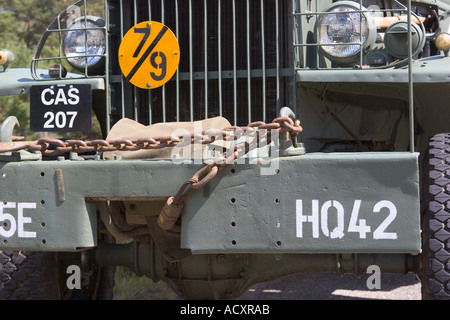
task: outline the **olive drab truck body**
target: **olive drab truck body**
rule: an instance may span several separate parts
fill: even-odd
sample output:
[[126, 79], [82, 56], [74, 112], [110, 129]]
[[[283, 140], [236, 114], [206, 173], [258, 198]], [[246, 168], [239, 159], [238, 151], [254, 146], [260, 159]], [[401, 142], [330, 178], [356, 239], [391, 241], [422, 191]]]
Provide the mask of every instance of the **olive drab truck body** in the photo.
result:
[[[140, 275], [167, 282], [180, 297], [194, 299], [236, 299], [253, 284], [300, 272], [365, 273], [369, 266], [377, 265], [383, 273], [416, 273], [422, 281], [422, 298], [450, 299], [450, 212], [448, 187], [449, 127], [450, 39], [450, 1], [359, 0], [355, 1], [279, 0], [249, 1], [106, 0], [101, 7], [97, 1], [82, 0], [68, 6], [44, 31], [28, 69], [14, 69], [13, 48], [0, 49], [0, 95], [30, 95], [30, 130], [48, 133], [34, 140], [20, 139], [13, 134], [18, 121], [12, 114], [5, 118], [0, 131], [0, 231], [2, 298], [110, 298], [115, 266], [126, 266]], [[101, 125], [101, 138], [89, 140], [59, 139], [57, 134], [92, 130], [92, 116]], [[48, 284], [35, 293], [31, 281], [22, 284], [27, 263], [35, 265], [35, 272]], [[79, 266], [82, 276], [81, 286], [69, 289], [65, 281], [68, 266]]]

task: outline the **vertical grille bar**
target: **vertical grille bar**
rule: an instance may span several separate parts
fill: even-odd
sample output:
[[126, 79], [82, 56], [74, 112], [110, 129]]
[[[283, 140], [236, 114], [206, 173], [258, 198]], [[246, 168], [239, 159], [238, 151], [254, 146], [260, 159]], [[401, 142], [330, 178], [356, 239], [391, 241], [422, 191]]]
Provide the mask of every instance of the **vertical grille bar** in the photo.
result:
[[[176, 121], [180, 121], [180, 72], [176, 72]], [[178, 0], [175, 0], [175, 12], [176, 34], [177, 39], [179, 35], [179, 7]]]
[[236, 0], [233, 0], [232, 5], [232, 15], [233, 37], [233, 89], [233, 118], [234, 116], [233, 123], [235, 125], [237, 125], [237, 80], [236, 53], [236, 48], [237, 50], [236, 41]]
[[[106, 82], [106, 91], [107, 93], [105, 98], [106, 100], [106, 113], [108, 116], [111, 112], [111, 94], [110, 79], [110, 75], [107, 71], [105, 76]], [[109, 6], [108, 2], [105, 0], [104, 3], [105, 20], [106, 24], [107, 31], [111, 30], [109, 29], [111, 24], [110, 18], [108, 10]], [[109, 129], [111, 126], [110, 120], [111, 120], [109, 116], [104, 117], [106, 118], [106, 124], [106, 132], [103, 132], [107, 134], [109, 133]], [[109, 54], [105, 55], [105, 64], [107, 67], [110, 63], [110, 59]], [[110, 38], [106, 37], [105, 41], [106, 43], [106, 48], [110, 48]]]
[[[163, 122], [166, 122], [166, 112], [167, 108], [166, 103], [166, 86], [164, 85], [161, 90], [162, 90], [162, 114]], [[165, 5], [165, 1], [163, 0], [161, 0], [161, 23], [164, 24], [165, 22], [165, 9], [164, 11]]]
[[[124, 118], [125, 116], [125, 85], [124, 81], [125, 81], [124, 77], [121, 77], [121, 84], [120, 82], [121, 88], [121, 117]], [[119, 1], [120, 3], [120, 39], [123, 39], [124, 35], [124, 12], [123, 1]]]
[[209, 0], [204, 0], [204, 53], [205, 51], [204, 58], [204, 93], [205, 91], [204, 98], [205, 109], [204, 113], [205, 113], [204, 117], [208, 119], [208, 53], [208, 19], [207, 21], [208, 14], [207, 1]]
[[222, 49], [221, 42], [222, 42], [221, 31], [222, 33], [221, 27], [222, 5], [222, 1], [218, 0], [218, 12], [217, 17], [218, 39], [218, 77], [219, 107], [219, 115], [223, 117], [223, 113], [222, 84], [222, 57], [221, 53]]
[[[138, 121], [139, 120], [138, 117], [139, 112], [138, 107], [138, 92], [137, 88], [133, 86], [133, 100], [134, 98], [133, 104], [134, 110], [133, 112], [134, 116], [134, 120]], [[134, 0], [134, 4], [133, 8], [134, 12], [134, 16], [133, 25], [136, 25], [138, 22], [138, 18], [137, 20], [138, 14], [138, 0]]]
[[279, 33], [279, 1], [275, 0], [275, 24], [276, 46], [275, 44], [276, 50], [276, 99], [277, 115], [279, 114], [280, 106], [280, 89], [281, 91], [280, 84], [280, 53], [279, 48], [280, 44]]
[[246, 3], [246, 21], [247, 19], [246, 28], [246, 40], [247, 46], [246, 44], [247, 54], [247, 92], [248, 114], [248, 122], [251, 122], [251, 108], [252, 104], [251, 99], [251, 61], [250, 50], [251, 52], [250, 43], [250, 5], [249, 0], [247, 0]]
[[[153, 111], [154, 107], [153, 102], [153, 90], [148, 90], [148, 118], [149, 124], [152, 124], [153, 122]], [[151, 21], [152, 21], [152, 15], [151, 4], [151, 0], [148, 0], [148, 20]]]
[[189, 76], [190, 86], [189, 90], [190, 108], [190, 121], [194, 121], [194, 104], [193, 75], [194, 70], [193, 65], [193, 42], [192, 44], [193, 39], [192, 22], [193, 24], [192, 13], [192, 0], [189, 0]]
[[265, 41], [265, 32], [264, 11], [264, 7], [265, 1], [261, 0], [261, 43], [262, 75], [262, 110], [262, 114], [263, 118], [262, 121], [266, 122], [266, 62]]

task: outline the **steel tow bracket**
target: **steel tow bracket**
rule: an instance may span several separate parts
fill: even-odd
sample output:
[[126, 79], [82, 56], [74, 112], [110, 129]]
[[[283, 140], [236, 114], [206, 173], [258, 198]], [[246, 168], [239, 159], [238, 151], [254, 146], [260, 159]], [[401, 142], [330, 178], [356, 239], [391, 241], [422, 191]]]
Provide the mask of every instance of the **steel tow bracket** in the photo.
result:
[[[13, 136], [14, 128], [20, 126], [18, 119], [14, 116], [9, 116], [2, 124], [0, 128], [0, 142], [10, 142], [12, 148], [14, 145], [13, 140], [17, 140], [18, 137]], [[38, 160], [42, 159], [41, 154], [35, 154], [28, 152], [24, 150], [18, 150], [20, 151], [5, 152], [0, 155], [0, 161], [10, 162], [11, 161], [32, 160]]]
[[[303, 143], [297, 141], [297, 135], [293, 137], [289, 135], [289, 132], [286, 132], [284, 136], [280, 136], [280, 156], [285, 156], [302, 155], [306, 153]], [[294, 121], [298, 119], [293, 111], [288, 107], [283, 107], [280, 111], [280, 117], [286, 117], [291, 119]]]

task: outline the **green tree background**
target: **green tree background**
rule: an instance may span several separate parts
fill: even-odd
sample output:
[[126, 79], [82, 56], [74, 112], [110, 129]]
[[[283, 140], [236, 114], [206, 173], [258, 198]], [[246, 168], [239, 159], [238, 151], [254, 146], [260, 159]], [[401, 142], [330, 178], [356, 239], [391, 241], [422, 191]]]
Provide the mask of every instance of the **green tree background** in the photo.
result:
[[[45, 30], [56, 17], [68, 7], [77, 1], [74, 0], [0, 0], [0, 48], [12, 50], [16, 58], [9, 68], [29, 68], [37, 44]], [[22, 135], [34, 138], [39, 137], [42, 133], [33, 133], [29, 131], [29, 96], [26, 95], [22, 96], [14, 95], [16, 96], [6, 96], [0, 97], [0, 123], [8, 116], [13, 115], [17, 117], [21, 126], [15, 130], [15, 135]], [[94, 121], [92, 133], [73, 133], [69, 135], [65, 134], [63, 137], [73, 136], [79, 138], [98, 136], [100, 131], [98, 123]], [[46, 48], [46, 50], [54, 50], [54, 56], [58, 56], [58, 45], [53, 48]], [[97, 10], [104, 6], [96, 2], [95, 7]]]

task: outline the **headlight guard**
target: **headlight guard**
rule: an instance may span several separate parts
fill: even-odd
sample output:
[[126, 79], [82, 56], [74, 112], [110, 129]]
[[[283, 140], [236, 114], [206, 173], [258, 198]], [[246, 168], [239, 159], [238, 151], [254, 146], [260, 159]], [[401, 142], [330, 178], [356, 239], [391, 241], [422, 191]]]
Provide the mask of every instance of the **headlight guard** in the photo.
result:
[[[87, 6], [88, 0], [80, 0], [68, 7], [59, 14], [46, 29], [38, 43], [32, 59], [31, 68], [32, 77], [36, 80], [66, 78], [64, 77], [74, 78], [104, 76], [106, 64], [108, 48], [108, 40], [105, 19], [103, 18], [107, 9], [107, 2], [105, 1], [104, 6], [98, 5]], [[48, 74], [41, 72], [48, 69]]]

